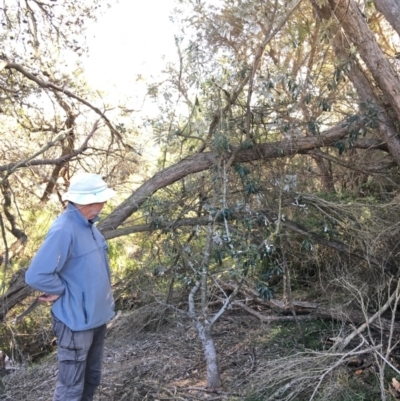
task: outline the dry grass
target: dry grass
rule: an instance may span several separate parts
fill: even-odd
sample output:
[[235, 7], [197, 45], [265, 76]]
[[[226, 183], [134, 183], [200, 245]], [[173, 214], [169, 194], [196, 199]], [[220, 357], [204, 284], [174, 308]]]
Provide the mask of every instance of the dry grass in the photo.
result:
[[[286, 401], [293, 400], [309, 400], [316, 388], [315, 400], [330, 399], [345, 385], [343, 377], [351, 378], [355, 374], [346, 368], [346, 362], [350, 356], [344, 353], [328, 354], [324, 352], [301, 351], [302, 347], [297, 342], [295, 324], [290, 325], [290, 335], [286, 337], [281, 325], [267, 325], [242, 310], [229, 310], [215, 327], [214, 336], [219, 357], [222, 386], [217, 392], [208, 392], [205, 387], [206, 368], [200, 343], [195, 330], [181, 315], [178, 320], [170, 310], [167, 314], [160, 304], [153, 303], [129, 313], [122, 314], [107, 334], [102, 383], [94, 400], [110, 401], [203, 400], [249, 401], [274, 400]], [[36, 400], [51, 401], [56, 379], [57, 367], [54, 352], [35, 365], [22, 367], [18, 371], [3, 378], [5, 390], [0, 399], [9, 401]], [[365, 346], [356, 351], [365, 351]], [[315, 336], [323, 336], [322, 331]], [[165, 317], [160, 325], [161, 316]]]

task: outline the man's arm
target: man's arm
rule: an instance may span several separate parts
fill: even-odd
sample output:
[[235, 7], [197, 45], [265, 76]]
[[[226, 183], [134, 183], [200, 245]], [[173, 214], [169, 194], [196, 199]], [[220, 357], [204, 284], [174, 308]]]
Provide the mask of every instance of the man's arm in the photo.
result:
[[49, 295], [61, 295], [65, 292], [65, 287], [58, 274], [64, 266], [70, 254], [71, 237], [68, 231], [64, 229], [59, 228], [57, 229], [50, 229], [42, 245], [33, 259], [25, 275], [25, 280], [28, 285]]

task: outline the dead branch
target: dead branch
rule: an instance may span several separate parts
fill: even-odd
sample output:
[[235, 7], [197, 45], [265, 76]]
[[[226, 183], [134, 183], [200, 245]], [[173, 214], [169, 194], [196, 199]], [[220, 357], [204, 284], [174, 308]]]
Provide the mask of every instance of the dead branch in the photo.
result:
[[0, 306], [1, 304], [0, 313], [0, 321], [2, 321], [6, 315], [8, 311], [18, 304], [33, 292], [31, 288], [25, 284], [25, 276], [26, 268], [22, 268], [15, 273], [10, 285], [6, 294], [0, 297]]
[[[356, 330], [356, 333], [350, 335], [346, 345], [359, 333], [367, 327], [388, 332], [392, 330], [396, 333], [400, 333], [400, 323], [386, 319], [381, 316], [388, 308], [393, 301], [396, 293], [396, 290], [390, 298], [375, 315], [369, 316], [355, 310], [346, 310], [342, 308], [326, 308], [314, 303], [298, 301], [293, 300], [293, 306], [297, 313], [300, 320], [308, 320], [317, 318], [336, 321], [343, 322], [356, 326], [361, 325], [362, 330]], [[241, 288], [241, 297], [246, 299], [246, 301], [236, 300], [231, 304], [236, 305], [264, 322], [268, 322], [288, 320], [294, 320], [289, 304], [277, 299], [272, 299], [267, 301], [260, 298], [257, 291], [250, 287], [243, 285]], [[279, 316], [258, 312], [248, 305], [255, 304], [268, 309], [279, 314]], [[234, 284], [220, 282], [221, 287], [227, 290], [231, 291], [235, 288]]]
[[0, 171], [14, 171], [18, 168], [31, 166], [44, 165], [61, 165], [70, 160], [74, 157], [84, 152], [88, 147], [88, 141], [94, 134], [98, 128], [98, 121], [96, 121], [91, 131], [85, 139], [80, 148], [73, 151], [68, 154], [55, 159], [48, 159], [32, 160], [33, 158], [47, 150], [57, 142], [63, 140], [68, 134], [70, 130], [64, 131], [52, 141], [47, 144], [40, 150], [33, 155], [26, 159], [17, 163], [11, 163], [6, 165], [0, 166]]
[[[376, 319], [380, 317], [391, 305], [395, 299], [399, 297], [400, 285], [400, 281], [398, 281], [396, 289], [392, 294], [384, 305], [372, 316], [367, 319], [361, 326], [356, 329], [341, 342], [335, 345], [343, 348], [347, 346], [351, 340], [364, 331], [367, 327], [372, 325]], [[391, 328], [394, 322], [390, 322], [389, 328]], [[378, 326], [381, 327], [381, 325]]]
[[72, 129], [68, 129], [70, 130], [63, 131], [52, 140], [42, 147], [41, 149], [25, 159], [16, 163], [12, 163], [4, 166], [0, 166], [0, 171], [7, 171], [6, 177], [5, 175], [0, 182], [0, 185], [15, 171], [19, 168], [28, 166], [33, 164], [32, 160], [36, 157], [52, 147], [59, 142], [66, 138], [66, 137]]

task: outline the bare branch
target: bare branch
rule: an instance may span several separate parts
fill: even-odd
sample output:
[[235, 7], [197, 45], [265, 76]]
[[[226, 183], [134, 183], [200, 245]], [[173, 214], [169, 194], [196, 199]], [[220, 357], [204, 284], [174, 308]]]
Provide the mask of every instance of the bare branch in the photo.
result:
[[38, 151], [32, 155], [25, 159], [19, 162], [0, 167], [0, 171], [7, 171], [7, 173], [0, 182], [1, 186], [5, 180], [20, 167], [24, 167], [33, 164], [29, 162], [39, 155], [43, 153], [59, 142], [66, 138], [66, 137], [72, 129], [68, 129], [70, 130], [63, 131], [52, 140], [45, 145]]
[[395, 290], [384, 305], [372, 316], [368, 318], [366, 322], [356, 329], [342, 341], [335, 345], [342, 347], [340, 348], [345, 348], [349, 343], [352, 339], [361, 333], [375, 320], [381, 316], [391, 305], [394, 300], [399, 296], [400, 286], [400, 281], [398, 281], [397, 286]]
[[[79, 149], [75, 150], [68, 154], [55, 159], [48, 159], [32, 160], [33, 158], [47, 150], [57, 142], [64, 139], [68, 134], [70, 130], [65, 131], [50, 142], [32, 156], [29, 157], [29, 158], [17, 163], [11, 163], [7, 165], [0, 166], [0, 171], [7, 171], [11, 170], [13, 172], [18, 168], [40, 165], [55, 165], [62, 164], [70, 160], [74, 157], [84, 152], [88, 147], [88, 143], [89, 139], [93, 136], [96, 131], [98, 127], [98, 120], [94, 125], [91, 132], [87, 136]], [[2, 182], [0, 180], [0, 185]], [[6, 175], [9, 176], [10, 174]]]
[[3, 68], [9, 69], [13, 69], [19, 72], [23, 75], [28, 79], [36, 83], [40, 87], [44, 89], [49, 89], [55, 92], [59, 92], [64, 94], [69, 97], [74, 99], [85, 105], [91, 109], [103, 119], [110, 130], [114, 134], [120, 139], [120, 134], [113, 126], [109, 120], [105, 115], [100, 109], [96, 107], [86, 100], [76, 95], [72, 92], [68, 90], [63, 87], [60, 87], [50, 82], [43, 81], [31, 73], [26, 70], [20, 65], [12, 62], [8, 62]]
[[369, 164], [360, 168], [361, 163], [356, 165], [353, 163], [348, 163], [327, 153], [321, 151], [317, 149], [315, 149], [308, 152], [308, 154], [326, 159], [348, 169], [365, 173], [378, 173], [396, 166], [399, 164], [392, 160], [392, 161], [377, 163], [373, 165]]

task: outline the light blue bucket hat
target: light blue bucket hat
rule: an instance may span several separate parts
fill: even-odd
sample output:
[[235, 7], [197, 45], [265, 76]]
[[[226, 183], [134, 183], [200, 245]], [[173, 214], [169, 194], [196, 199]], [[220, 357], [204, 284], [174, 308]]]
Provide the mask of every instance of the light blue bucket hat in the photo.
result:
[[62, 200], [71, 202], [82, 205], [105, 202], [112, 198], [116, 193], [113, 189], [109, 188], [107, 184], [100, 175], [92, 173], [80, 173], [72, 178], [68, 191], [62, 195]]

